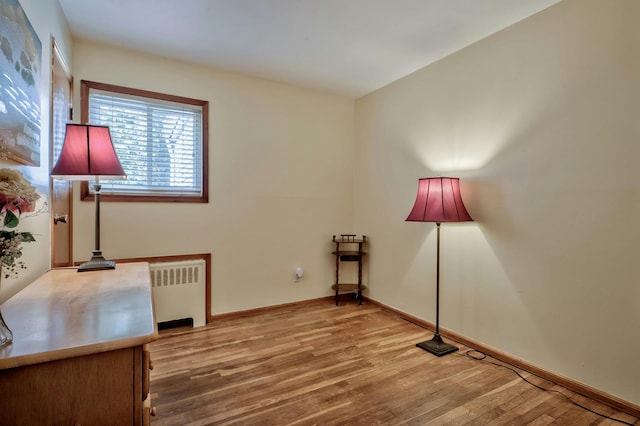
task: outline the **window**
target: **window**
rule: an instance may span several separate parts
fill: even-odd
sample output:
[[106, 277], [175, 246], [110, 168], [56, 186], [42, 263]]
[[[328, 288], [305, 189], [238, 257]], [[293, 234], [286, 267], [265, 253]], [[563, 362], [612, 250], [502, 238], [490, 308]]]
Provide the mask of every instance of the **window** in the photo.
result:
[[[127, 180], [102, 181], [102, 200], [124, 201], [128, 200], [149, 201], [208, 202], [208, 101], [198, 100], [82, 80], [81, 85], [82, 107], [82, 121], [86, 123], [109, 126], [115, 150], [127, 175]], [[91, 198], [88, 183], [82, 183], [82, 199]]]

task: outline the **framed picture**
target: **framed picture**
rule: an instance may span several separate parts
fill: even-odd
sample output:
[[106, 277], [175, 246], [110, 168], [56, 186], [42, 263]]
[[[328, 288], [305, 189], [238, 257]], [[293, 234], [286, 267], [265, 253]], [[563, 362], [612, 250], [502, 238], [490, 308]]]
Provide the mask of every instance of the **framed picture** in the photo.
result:
[[41, 72], [41, 58], [42, 48], [41, 43], [18, 1], [19, 0], [0, 0], [0, 158], [10, 160], [22, 164], [40, 166], [40, 137], [41, 119], [40, 98]]

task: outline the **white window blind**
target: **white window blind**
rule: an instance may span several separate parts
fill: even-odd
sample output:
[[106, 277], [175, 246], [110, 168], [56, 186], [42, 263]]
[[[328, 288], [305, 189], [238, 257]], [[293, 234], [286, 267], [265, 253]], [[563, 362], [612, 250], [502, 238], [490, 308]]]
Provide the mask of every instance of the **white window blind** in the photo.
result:
[[139, 196], [202, 196], [203, 187], [203, 161], [202, 108], [198, 106], [99, 90], [91, 89], [89, 93], [89, 123], [109, 126], [114, 146], [120, 161], [127, 175], [127, 179], [120, 181], [101, 181], [103, 193], [121, 194]]

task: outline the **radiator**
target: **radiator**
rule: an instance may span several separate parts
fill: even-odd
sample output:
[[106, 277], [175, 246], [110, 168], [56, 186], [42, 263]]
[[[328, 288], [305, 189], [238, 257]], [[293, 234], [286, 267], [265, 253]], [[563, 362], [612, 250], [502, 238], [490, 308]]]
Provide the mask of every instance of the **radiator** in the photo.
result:
[[204, 326], [206, 321], [205, 310], [205, 260], [189, 260], [185, 261], [156, 263], [150, 263], [150, 271], [152, 283], [152, 291], [157, 323], [192, 318], [194, 327]]

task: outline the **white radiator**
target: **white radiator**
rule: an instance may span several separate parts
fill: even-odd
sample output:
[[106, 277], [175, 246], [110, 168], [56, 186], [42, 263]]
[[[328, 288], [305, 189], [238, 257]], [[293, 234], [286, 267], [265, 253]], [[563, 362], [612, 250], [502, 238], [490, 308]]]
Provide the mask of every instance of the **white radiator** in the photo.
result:
[[164, 322], [192, 318], [194, 327], [204, 326], [206, 321], [205, 310], [205, 260], [189, 260], [176, 262], [150, 263], [153, 296], [157, 322]]

